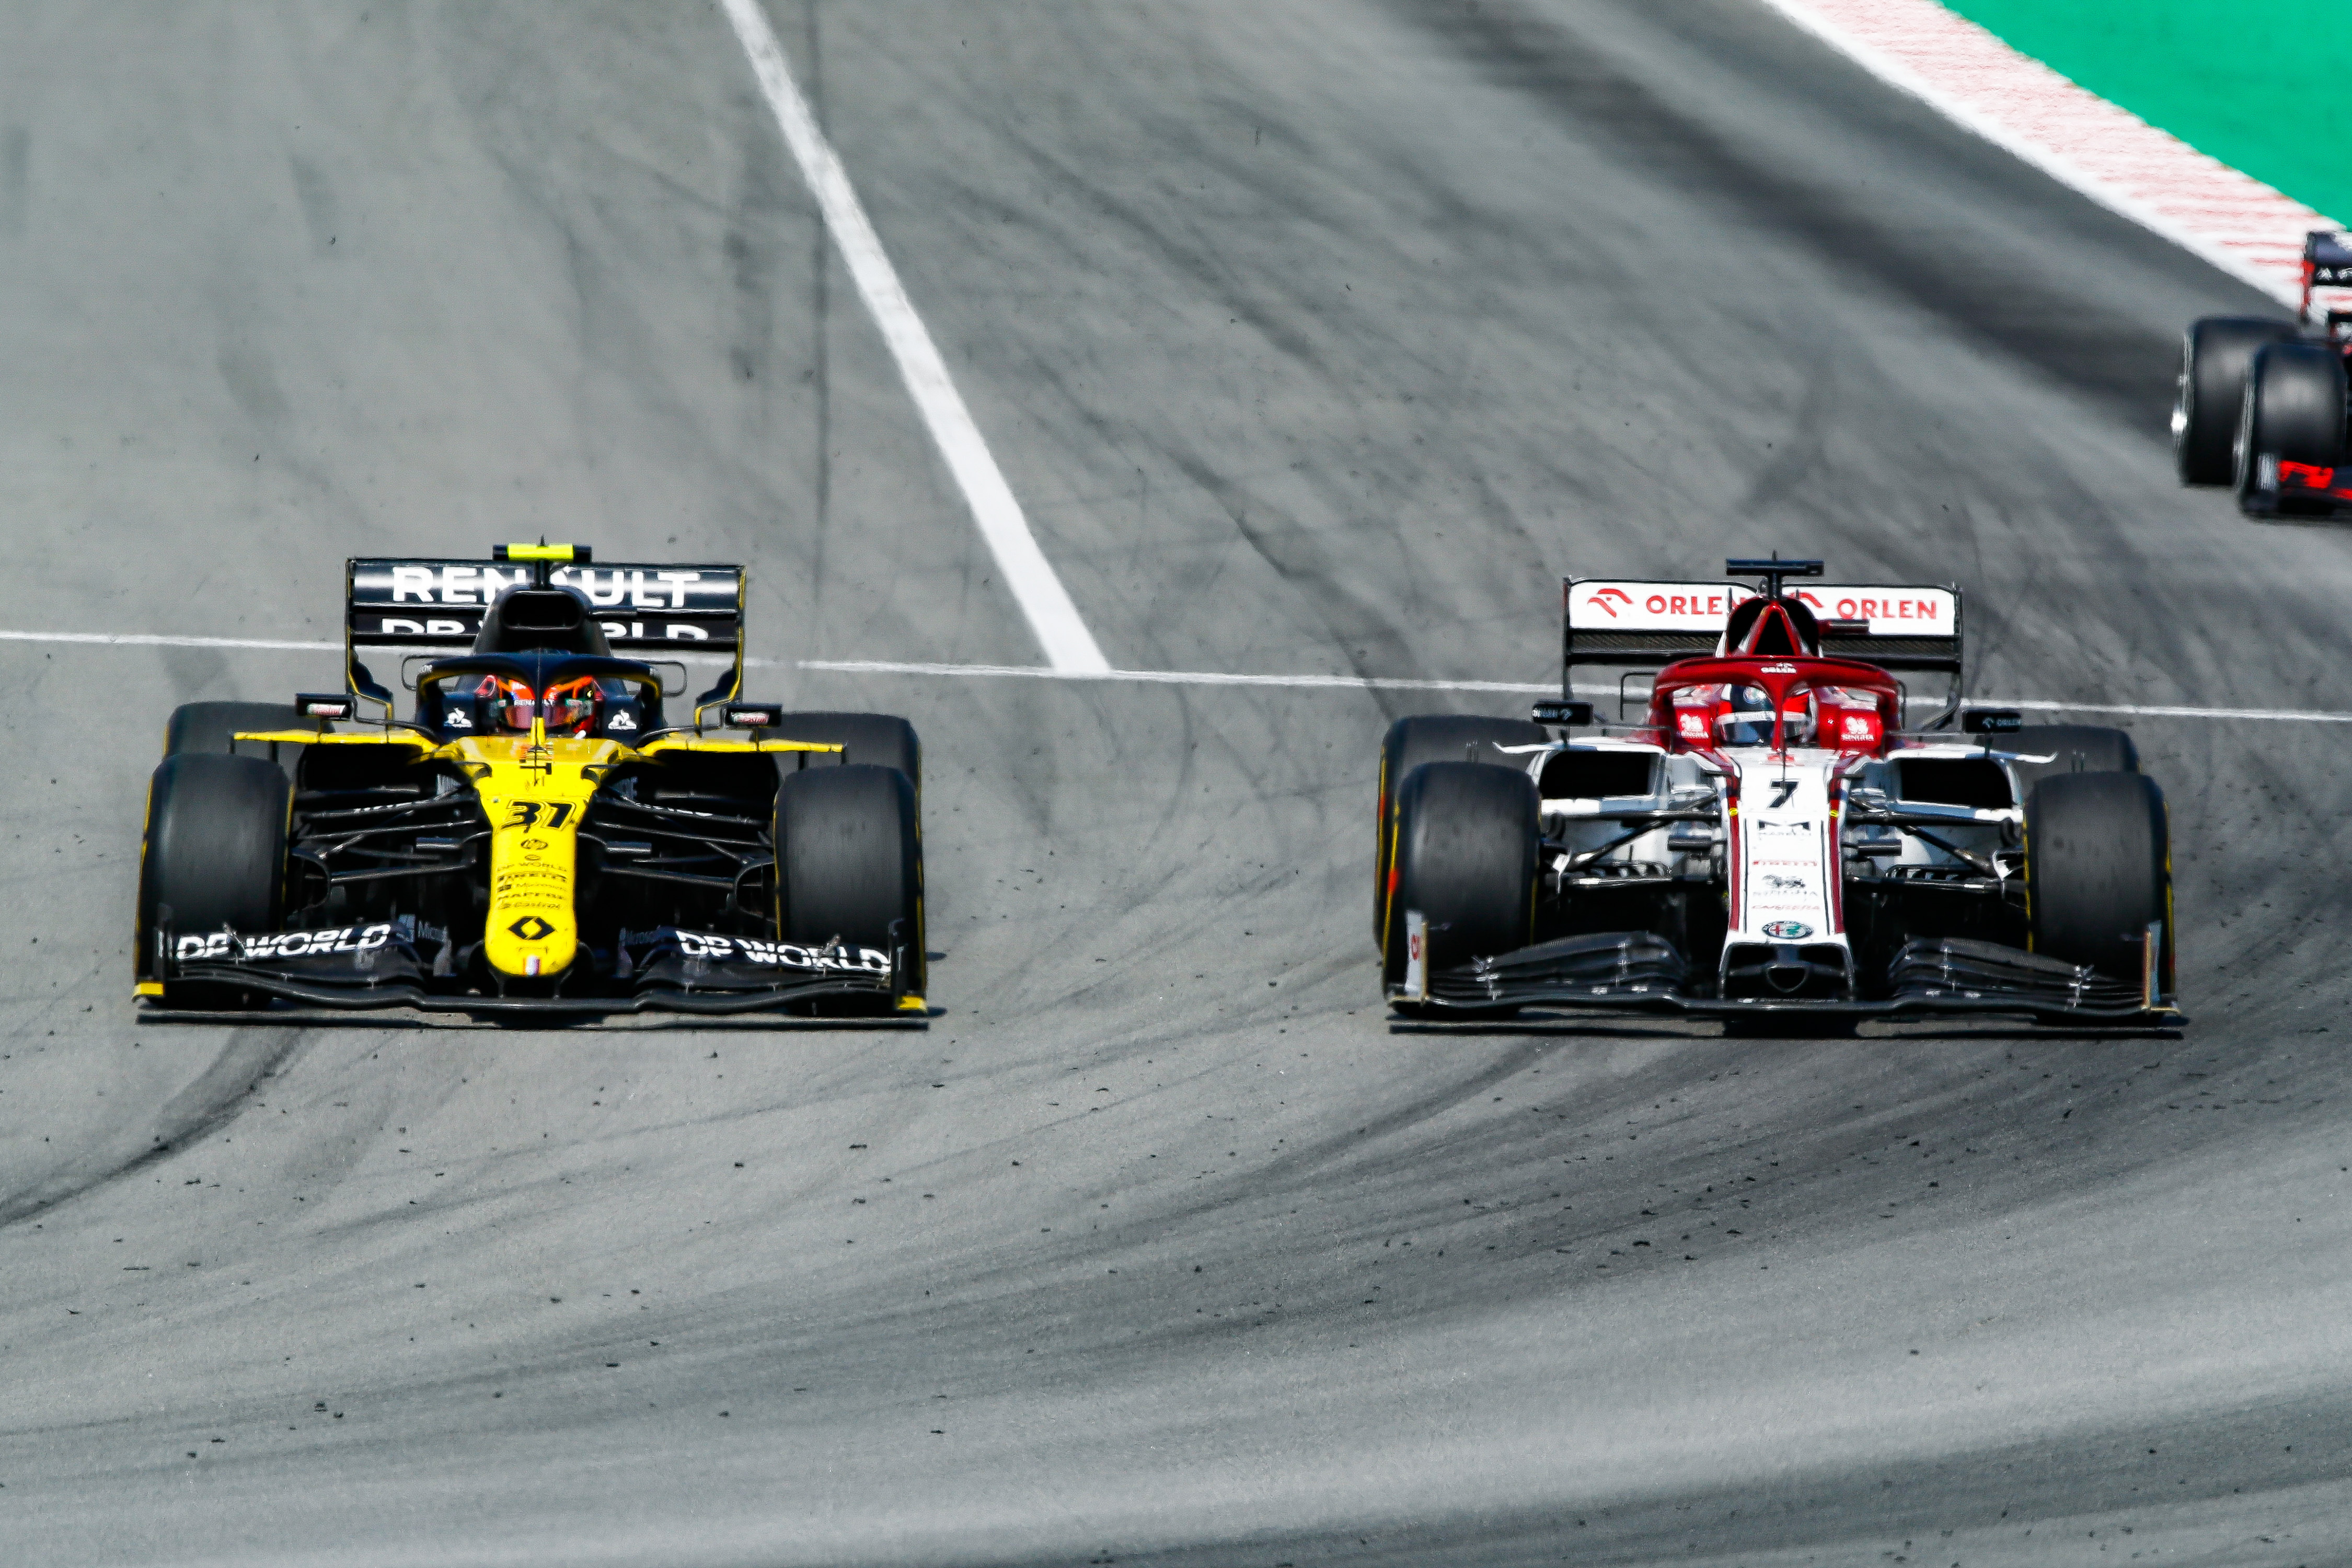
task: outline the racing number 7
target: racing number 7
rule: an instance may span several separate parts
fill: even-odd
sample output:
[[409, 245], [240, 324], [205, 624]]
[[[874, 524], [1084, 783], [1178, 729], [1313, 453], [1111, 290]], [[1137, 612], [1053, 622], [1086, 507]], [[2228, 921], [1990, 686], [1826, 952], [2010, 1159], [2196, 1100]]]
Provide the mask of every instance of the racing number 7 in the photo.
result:
[[574, 804], [571, 802], [546, 803], [526, 800], [512, 801], [513, 815], [505, 826], [509, 828], [531, 828], [537, 826], [542, 812], [550, 813], [546, 826], [551, 829], [562, 828], [574, 809]]

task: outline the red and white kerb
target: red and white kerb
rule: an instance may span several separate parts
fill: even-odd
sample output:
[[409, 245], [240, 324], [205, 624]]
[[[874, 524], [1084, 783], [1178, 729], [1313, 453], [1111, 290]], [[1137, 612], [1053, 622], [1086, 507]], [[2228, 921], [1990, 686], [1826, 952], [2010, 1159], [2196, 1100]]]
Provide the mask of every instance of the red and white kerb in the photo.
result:
[[2308, 231], [2345, 226], [2079, 86], [1932, 0], [1763, 0], [1798, 26], [1823, 39], [1868, 70], [2072, 187], [2292, 305], [2300, 300], [2303, 239]]

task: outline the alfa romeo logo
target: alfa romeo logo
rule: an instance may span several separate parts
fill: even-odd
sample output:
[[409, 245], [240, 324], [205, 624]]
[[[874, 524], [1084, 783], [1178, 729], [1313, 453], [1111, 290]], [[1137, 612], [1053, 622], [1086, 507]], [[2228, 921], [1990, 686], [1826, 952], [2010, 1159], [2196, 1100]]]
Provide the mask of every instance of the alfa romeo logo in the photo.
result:
[[527, 915], [512, 922], [507, 929], [514, 935], [525, 942], [534, 942], [543, 940], [557, 929], [540, 916]]

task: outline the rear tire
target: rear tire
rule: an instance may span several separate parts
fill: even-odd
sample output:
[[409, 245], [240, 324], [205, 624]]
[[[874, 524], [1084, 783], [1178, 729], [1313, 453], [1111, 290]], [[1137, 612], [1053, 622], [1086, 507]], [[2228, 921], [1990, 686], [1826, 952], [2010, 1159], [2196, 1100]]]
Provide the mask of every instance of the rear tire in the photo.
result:
[[2141, 974], [2144, 933], [2151, 921], [2166, 921], [2166, 947], [2172, 946], [2168, 820], [2163, 794], [2152, 779], [2131, 772], [2049, 774], [2033, 786], [2026, 803], [2026, 880], [2032, 944], [2037, 952], [2094, 968], [2113, 979], [2133, 981]]
[[1496, 752], [1496, 747], [1547, 743], [1549, 732], [1533, 722], [1480, 716], [1423, 715], [1399, 719], [1391, 725], [1382, 743], [1376, 810], [1374, 933], [1376, 942], [1385, 942], [1393, 823], [1393, 796], [1404, 777], [1423, 763], [1475, 761], [1491, 766], [1520, 768], [1523, 762]]
[[1525, 773], [1458, 761], [1424, 763], [1405, 774], [1395, 801], [1395, 893], [1389, 900], [1384, 926], [1383, 980], [1388, 986], [1403, 983], [1406, 968], [1406, 912], [1419, 910], [1428, 930], [1425, 963], [1433, 971], [1517, 950], [1531, 942], [1540, 846], [1538, 792]]
[[[166, 926], [177, 936], [228, 930], [255, 934], [276, 931], [281, 925], [291, 788], [281, 768], [262, 757], [189, 752], [167, 757], [152, 773], [142, 849], [137, 918], [136, 975], [142, 981], [155, 978], [155, 934]], [[165, 993], [164, 1003], [174, 1007], [245, 1006], [252, 999], [241, 990], [177, 981]]]
[[[302, 717], [292, 705], [236, 701], [210, 701], [182, 705], [174, 710], [167, 722], [164, 748], [166, 757], [189, 752], [270, 756], [272, 748], [267, 743], [236, 742], [232, 737], [238, 731], [316, 730], [318, 721]], [[276, 749], [278, 762], [289, 779], [293, 778], [304, 747], [280, 744]]]
[[2347, 377], [2343, 358], [2332, 345], [2297, 342], [2269, 344], [2256, 352], [2246, 379], [2233, 452], [2235, 486], [2242, 510], [2254, 511], [2258, 473], [2263, 458], [2327, 468], [2337, 464], [2345, 443], [2347, 415]]
[[[784, 713], [774, 731], [776, 738], [808, 742], [842, 745], [845, 750], [837, 757], [823, 754], [803, 754], [803, 766], [821, 767], [835, 763], [877, 765], [894, 769], [907, 775], [919, 800], [921, 776], [919, 740], [910, 721], [898, 716], [851, 712]], [[793, 765], [790, 753], [779, 759], [785, 767]]]
[[2062, 724], [2027, 726], [1999, 741], [2000, 749], [2012, 752], [2051, 756], [2048, 763], [2018, 762], [2012, 764], [2021, 803], [2029, 795], [2034, 784], [2047, 775], [2080, 773], [2138, 773], [2139, 767], [2136, 746], [2127, 731], [2107, 727]]
[[837, 938], [846, 944], [880, 950], [905, 949], [905, 986], [910, 994], [924, 994], [926, 977], [921, 847], [913, 780], [898, 769], [869, 763], [814, 767], [784, 776], [777, 792], [774, 829], [777, 860], [778, 928], [782, 941], [816, 947]]
[[2215, 317], [2198, 320], [2185, 331], [2173, 424], [2176, 467], [2183, 485], [2226, 485], [2234, 479], [2233, 446], [2242, 409], [2246, 376], [2255, 352], [2271, 343], [2294, 341], [2298, 333], [2294, 323], [2267, 319]]

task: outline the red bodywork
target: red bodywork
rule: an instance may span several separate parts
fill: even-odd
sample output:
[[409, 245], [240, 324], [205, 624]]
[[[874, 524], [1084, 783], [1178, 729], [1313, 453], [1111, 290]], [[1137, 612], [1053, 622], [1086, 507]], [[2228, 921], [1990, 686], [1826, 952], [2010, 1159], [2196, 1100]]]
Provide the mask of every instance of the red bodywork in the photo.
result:
[[2338, 503], [2352, 504], [2352, 469], [2338, 466], [2325, 466], [2282, 460], [2278, 464], [2278, 489], [2283, 492], [2290, 491], [2324, 496]]
[[[1894, 677], [1877, 667], [1851, 660], [1814, 657], [1717, 656], [1678, 660], [1661, 670], [1653, 688], [1646, 725], [1671, 751], [1716, 751], [1718, 721], [1728, 715], [1760, 723], [1762, 712], [1732, 709], [1727, 689], [1744, 686], [1765, 691], [1772, 717], [1772, 750], [1787, 750], [1787, 719], [1792, 714], [1816, 714], [1816, 746], [1850, 753], [1884, 756], [1889, 740], [1902, 726], [1902, 689]], [[1694, 700], [1709, 688], [1724, 695]]]

